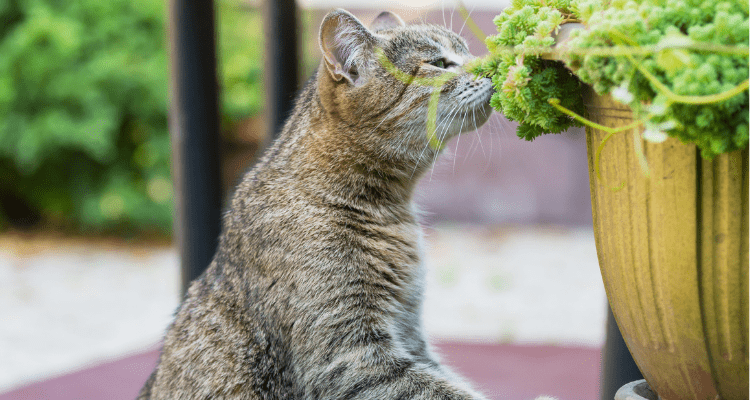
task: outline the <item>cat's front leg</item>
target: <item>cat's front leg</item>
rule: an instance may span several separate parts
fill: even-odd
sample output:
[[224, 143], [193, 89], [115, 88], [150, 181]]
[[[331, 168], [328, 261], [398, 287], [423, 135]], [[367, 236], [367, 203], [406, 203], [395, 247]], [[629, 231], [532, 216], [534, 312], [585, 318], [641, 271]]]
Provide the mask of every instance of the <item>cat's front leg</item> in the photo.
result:
[[474, 391], [461, 381], [451, 381], [437, 364], [420, 362], [406, 352], [399, 349], [397, 345], [380, 343], [372, 344], [365, 346], [357, 346], [346, 352], [339, 352], [322, 365], [311, 367], [306, 374], [305, 399], [371, 399], [386, 400], [391, 399], [408, 400], [434, 399], [455, 400], [485, 400], [485, 397]]

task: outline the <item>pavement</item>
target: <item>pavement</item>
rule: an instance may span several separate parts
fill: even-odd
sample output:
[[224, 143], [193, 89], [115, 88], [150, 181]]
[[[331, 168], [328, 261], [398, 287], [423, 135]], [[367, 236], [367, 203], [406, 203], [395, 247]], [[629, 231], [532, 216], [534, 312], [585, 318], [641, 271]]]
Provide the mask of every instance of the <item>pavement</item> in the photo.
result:
[[[556, 226], [484, 226], [440, 223], [426, 228], [428, 270], [424, 310], [424, 327], [450, 364], [481, 384], [493, 399], [530, 398], [541, 393], [556, 394], [562, 399], [595, 399], [598, 382], [599, 348], [603, 344], [606, 308], [591, 228], [568, 228]], [[120, 398], [111, 394], [104, 396], [94, 394], [97, 387], [123, 394], [142, 384], [155, 362], [155, 351], [177, 305], [179, 274], [177, 252], [169, 244], [92, 238], [87, 239], [12, 233], [0, 236], [0, 394], [0, 399], [46, 398], [56, 400], [68, 398]], [[569, 380], [569, 384], [555, 388], [549, 383]], [[525, 397], [506, 397], [511, 392]]]

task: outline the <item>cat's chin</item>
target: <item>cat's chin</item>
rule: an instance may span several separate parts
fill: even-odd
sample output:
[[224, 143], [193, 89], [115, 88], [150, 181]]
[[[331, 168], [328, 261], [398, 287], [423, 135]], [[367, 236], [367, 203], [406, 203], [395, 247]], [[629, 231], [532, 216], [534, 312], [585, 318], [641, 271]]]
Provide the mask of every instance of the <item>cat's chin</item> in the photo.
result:
[[489, 119], [493, 111], [494, 111], [488, 102], [483, 103], [472, 112], [473, 116], [472, 126], [462, 130], [461, 133], [477, 130], [483, 126]]
[[[438, 134], [442, 137], [444, 136], [446, 141], [455, 136], [469, 132], [475, 131], [482, 127], [489, 119], [493, 111], [488, 102], [482, 104], [477, 107], [451, 113], [449, 117], [445, 117], [450, 119], [450, 123], [445, 120], [438, 119]], [[447, 127], [440, 132], [441, 123], [443, 127]]]

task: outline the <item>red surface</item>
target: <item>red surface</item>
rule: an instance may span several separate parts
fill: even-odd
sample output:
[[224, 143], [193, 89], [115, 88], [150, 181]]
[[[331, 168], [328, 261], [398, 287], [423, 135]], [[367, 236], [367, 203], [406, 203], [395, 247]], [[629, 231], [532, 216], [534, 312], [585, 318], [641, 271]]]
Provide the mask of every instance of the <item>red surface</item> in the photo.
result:
[[[436, 350], [443, 356], [443, 361], [470, 381], [487, 396], [494, 400], [512, 399], [517, 400], [532, 399], [541, 394], [552, 395], [561, 400], [594, 400], [598, 398], [600, 350], [591, 348], [473, 344], [453, 342], [444, 342], [436, 344]], [[0, 400], [79, 400], [84, 399], [133, 400], [156, 364], [158, 351], [150, 351], [35, 383], [0, 395]]]
[[105, 363], [54, 378], [34, 383], [4, 394], [0, 394], [0, 400], [86, 400], [91, 399], [100, 400], [134, 400], [141, 387], [152, 371], [158, 358], [158, 349]]
[[443, 361], [469, 380], [478, 389], [489, 398], [495, 400], [530, 400], [540, 395], [551, 395], [560, 400], [594, 400], [599, 398], [600, 350], [596, 348], [574, 347], [501, 345], [454, 343], [438, 343], [435, 348], [443, 357]]

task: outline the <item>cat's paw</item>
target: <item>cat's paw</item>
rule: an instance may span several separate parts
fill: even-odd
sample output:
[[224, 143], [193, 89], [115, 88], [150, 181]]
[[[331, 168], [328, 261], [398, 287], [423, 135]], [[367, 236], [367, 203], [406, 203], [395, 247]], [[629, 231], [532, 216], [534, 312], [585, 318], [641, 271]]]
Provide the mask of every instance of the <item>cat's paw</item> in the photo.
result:
[[557, 399], [551, 396], [547, 396], [543, 395], [544, 396], [539, 396], [534, 399], [536, 400], [557, 400]]

